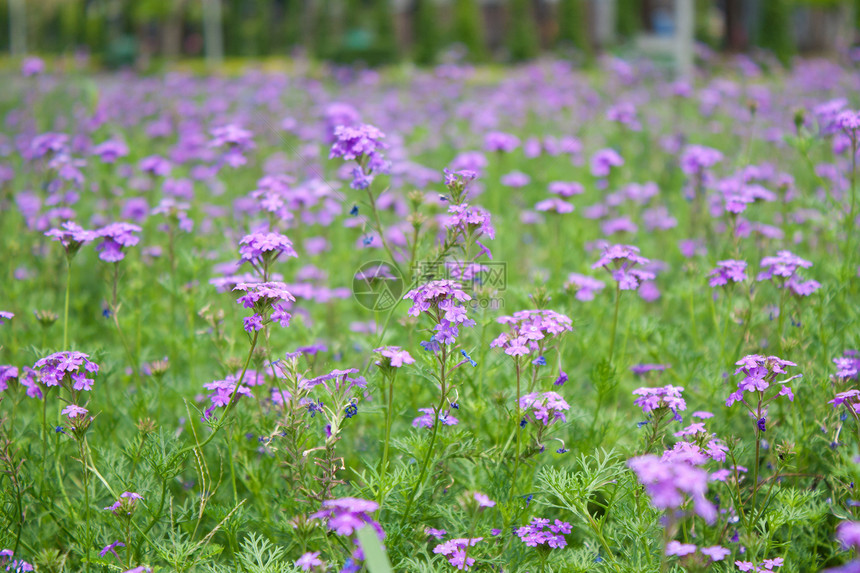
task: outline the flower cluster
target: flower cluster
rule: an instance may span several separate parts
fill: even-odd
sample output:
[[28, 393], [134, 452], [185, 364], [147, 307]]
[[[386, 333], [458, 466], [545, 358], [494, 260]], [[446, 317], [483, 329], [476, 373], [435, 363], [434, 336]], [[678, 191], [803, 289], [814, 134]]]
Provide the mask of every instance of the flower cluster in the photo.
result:
[[[785, 368], [797, 365], [794, 363], [774, 356], [748, 355], [735, 363], [738, 367], [735, 371], [734, 375], [743, 374], [743, 378], [738, 384], [738, 389], [730, 395], [726, 401], [726, 406], [730, 407], [737, 401], [744, 403], [752, 411], [751, 407], [744, 398], [744, 392], [755, 392], [761, 400], [764, 394], [775, 382], [778, 376], [786, 374]], [[794, 396], [791, 387], [786, 383], [803, 375], [799, 374], [778, 382], [780, 386], [778, 393], [770, 398], [768, 402], [779, 396], [787, 396], [789, 401], [793, 401]]]
[[62, 386], [75, 391], [88, 391], [92, 389], [93, 379], [87, 378], [88, 374], [97, 374], [99, 370], [98, 364], [92, 362], [87, 354], [75, 351], [63, 351], [52, 354], [37, 361], [33, 368], [39, 372], [39, 379], [46, 387]]
[[580, 301], [589, 301], [594, 299], [596, 293], [604, 289], [606, 283], [588, 276], [575, 273], [570, 273], [564, 285], [564, 289], [575, 292], [575, 298]]
[[507, 324], [510, 328], [509, 332], [500, 334], [490, 345], [491, 348], [503, 348], [505, 353], [513, 357], [521, 356], [535, 352], [540, 353], [550, 340], [572, 330], [572, 321], [569, 317], [551, 310], [542, 309], [517, 311], [511, 316], [504, 316], [497, 319], [500, 324]]
[[435, 280], [427, 283], [406, 293], [404, 299], [411, 299], [413, 303], [407, 314], [416, 317], [423, 313], [431, 317], [437, 325], [433, 328], [436, 332], [432, 341], [441, 344], [453, 344], [459, 334], [459, 326], [470, 327], [476, 325], [475, 321], [468, 318], [466, 308], [463, 303], [470, 301], [471, 297], [463, 291], [459, 283], [449, 280]]
[[244, 236], [240, 241], [239, 251], [242, 260], [248, 262], [256, 269], [265, 275], [270, 264], [278, 260], [281, 255], [285, 255], [289, 257], [298, 257], [289, 238], [276, 232], [254, 233]]
[[99, 254], [99, 258], [106, 262], [118, 262], [126, 258], [122, 248], [138, 245], [139, 239], [134, 233], [141, 232], [141, 228], [136, 225], [124, 222], [116, 222], [108, 225], [97, 231], [97, 236], [103, 240], [95, 247]]
[[86, 230], [74, 222], [69, 221], [63, 223], [60, 228], [55, 228], [46, 232], [45, 235], [59, 241], [62, 245], [66, 253], [67, 258], [72, 259], [83, 245], [92, 241], [99, 237], [99, 233], [95, 231]]
[[390, 165], [383, 159], [381, 151], [387, 147], [381, 140], [385, 138], [385, 134], [373, 125], [363, 124], [355, 126], [342, 125], [335, 128], [334, 132], [335, 140], [332, 145], [329, 158], [339, 157], [345, 160], [354, 160], [359, 165], [352, 170], [353, 181], [349, 185], [354, 189], [367, 189], [373, 181], [375, 174], [386, 173], [390, 170]]
[[460, 204], [453, 204], [449, 206], [448, 211], [449, 216], [444, 222], [445, 228], [455, 231], [455, 235], [465, 238], [469, 237], [473, 238], [477, 238], [485, 235], [491, 239], [495, 239], [495, 230], [491, 223], [491, 217], [490, 213], [481, 207], [471, 206], [465, 202]]
[[443, 555], [448, 559], [449, 563], [459, 570], [467, 570], [475, 563], [475, 559], [471, 557], [467, 557], [467, 548], [477, 545], [477, 543], [483, 540], [483, 536], [476, 538], [462, 538], [452, 539], [435, 546], [433, 550], [434, 553]]
[[13, 551], [9, 549], [0, 550], [0, 567], [4, 567], [4, 571], [12, 573], [26, 573], [36, 571], [33, 565], [23, 560], [17, 559], [13, 559], [14, 555]]
[[685, 494], [693, 503], [695, 513], [709, 523], [713, 523], [718, 515], [715, 506], [705, 496], [707, 492], [708, 474], [705, 470], [691, 466], [685, 462], [665, 461], [654, 455], [643, 455], [628, 460], [627, 465], [636, 474], [638, 479], [644, 486], [655, 508], [664, 510], [681, 508], [685, 501]]
[[833, 361], [836, 366], [837, 371], [833, 378], [841, 382], [846, 382], [850, 380], [856, 380], [860, 371], [860, 354], [855, 350], [845, 350], [842, 357], [834, 358]]
[[524, 417], [523, 421], [531, 421], [540, 426], [547, 427], [559, 420], [565, 423], [566, 419], [565, 412], [571, 407], [558, 393], [550, 391], [541, 393], [537, 392], [527, 394], [522, 396], [519, 401], [519, 405], [524, 413]]
[[640, 281], [653, 280], [655, 276], [654, 272], [633, 268], [637, 265], [649, 264], [649, 260], [639, 255], [639, 250], [636, 246], [622, 245], [610, 245], [603, 252], [600, 258], [592, 265], [592, 269], [605, 268], [618, 284], [619, 290], [634, 290], [639, 287]]
[[783, 558], [779, 557], [772, 559], [766, 559], [759, 565], [755, 565], [754, 563], [747, 561], [735, 561], [735, 565], [739, 571], [760, 573], [773, 571], [784, 564]]
[[26, 393], [28, 397], [42, 399], [43, 395], [38, 383], [38, 373], [30, 367], [23, 367], [20, 371], [17, 367], [9, 365], [0, 365], [0, 392], [7, 390], [10, 382], [17, 383], [26, 388]]
[[778, 251], [777, 256], [763, 258], [761, 262], [762, 271], [757, 276], [758, 281], [772, 280], [778, 283], [779, 288], [787, 288], [792, 293], [798, 296], [809, 296], [821, 287], [820, 283], [814, 280], [804, 281], [798, 272], [802, 268], [810, 268], [813, 264], [787, 251]]
[[383, 359], [376, 361], [377, 365], [383, 368], [399, 368], [406, 364], [410, 364], [414, 363], [414, 358], [405, 350], [398, 346], [387, 346], [374, 349], [374, 352], [378, 352]]
[[212, 139], [208, 145], [213, 148], [227, 148], [221, 160], [225, 163], [234, 168], [244, 165], [247, 161], [244, 155], [246, 151], [253, 149], [255, 145], [252, 139], [253, 135], [251, 132], [233, 124], [227, 125], [215, 128], [211, 131]]
[[674, 415], [674, 419], [678, 421], [682, 419], [679, 412], [685, 410], [687, 406], [682, 394], [684, 388], [679, 386], [667, 385], [662, 387], [641, 387], [633, 391], [633, 395], [640, 396], [634, 400], [634, 404], [642, 408], [643, 413], [648, 414], [655, 411], [663, 409], [670, 411]]
[[567, 544], [564, 534], [571, 534], [572, 528], [571, 524], [557, 519], [552, 523], [547, 519], [533, 517], [529, 525], [520, 527], [515, 532], [518, 537], [529, 547], [536, 547], [540, 545], [545, 545], [550, 548], [564, 548]]
[[730, 283], [739, 283], [745, 281], [747, 277], [746, 272], [747, 264], [745, 261], [733, 260], [726, 260], [717, 262], [717, 267], [708, 274], [710, 287], [726, 286]]
[[113, 512], [117, 516], [127, 517], [132, 515], [135, 509], [137, 500], [143, 499], [143, 496], [137, 493], [131, 492], [125, 492], [120, 495], [118, 500], [113, 504], [104, 508], [104, 510]]
[[244, 308], [253, 310], [253, 316], [244, 318], [244, 328], [246, 332], [258, 331], [271, 322], [277, 322], [283, 327], [287, 327], [291, 318], [285, 303], [295, 302], [295, 298], [286, 288], [285, 283], [273, 282], [264, 283], [240, 283], [234, 287], [234, 291], [240, 291], [246, 293], [237, 298], [237, 303], [242, 304]]
[[[412, 426], [416, 428], [421, 427], [430, 429], [434, 426], [435, 418], [435, 408], [420, 408], [417, 410], [423, 414], [413, 419]], [[442, 425], [449, 426], [457, 425], [459, 421], [458, 419], [450, 414], [450, 409], [439, 413], [439, 421]]]

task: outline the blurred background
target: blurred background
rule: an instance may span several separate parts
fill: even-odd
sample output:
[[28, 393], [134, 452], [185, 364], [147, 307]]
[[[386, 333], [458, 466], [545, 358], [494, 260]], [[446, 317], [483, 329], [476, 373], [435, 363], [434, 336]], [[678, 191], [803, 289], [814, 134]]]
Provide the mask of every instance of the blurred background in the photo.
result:
[[[226, 58], [277, 58], [304, 55], [321, 60], [374, 66], [407, 61], [426, 66], [445, 61], [510, 62], [527, 60], [548, 53], [587, 60], [600, 51], [663, 52], [680, 49], [693, 51], [694, 41], [715, 51], [738, 52], [765, 49], [787, 64], [795, 54], [831, 54], [851, 48], [857, 40], [860, 0], [0, 0], [0, 49], [15, 57], [27, 54], [73, 56], [106, 67], [133, 66], [143, 70], [179, 59], [197, 59], [218, 65]], [[682, 37], [692, 41], [680, 44], [674, 40]]]

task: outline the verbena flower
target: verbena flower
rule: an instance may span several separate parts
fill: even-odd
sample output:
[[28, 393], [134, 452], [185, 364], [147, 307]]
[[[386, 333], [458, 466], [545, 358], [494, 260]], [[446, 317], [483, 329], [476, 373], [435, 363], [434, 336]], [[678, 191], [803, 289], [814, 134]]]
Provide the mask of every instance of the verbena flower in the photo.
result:
[[697, 550], [697, 546], [693, 544], [687, 544], [681, 543], [675, 540], [672, 540], [666, 545], [665, 552], [667, 556], [683, 556], [695, 553]]
[[70, 221], [62, 223], [61, 228], [55, 228], [46, 232], [45, 235], [59, 241], [62, 245], [68, 258], [73, 258], [84, 244], [91, 242], [100, 236], [98, 232], [83, 229], [80, 225]]
[[260, 330], [271, 322], [277, 322], [283, 327], [289, 326], [291, 315], [287, 310], [287, 303], [295, 302], [295, 298], [286, 288], [285, 283], [273, 282], [264, 283], [238, 283], [233, 290], [246, 293], [237, 298], [237, 303], [242, 304], [244, 308], [252, 310], [254, 314], [244, 319], [244, 329], [248, 332]]
[[387, 346], [374, 349], [374, 352], [378, 352], [382, 356], [382, 360], [376, 361], [377, 365], [385, 367], [399, 368], [406, 364], [410, 364], [414, 363], [414, 358], [410, 355], [408, 351], [402, 349], [398, 346]]
[[738, 384], [738, 389], [730, 395], [726, 401], [726, 406], [730, 408], [736, 401], [741, 401], [752, 411], [751, 407], [744, 398], [744, 392], [758, 393], [759, 399], [763, 399], [765, 391], [775, 384], [779, 384], [779, 391], [767, 400], [768, 403], [779, 396], [786, 396], [791, 402], [795, 398], [791, 388], [787, 383], [791, 380], [801, 377], [800, 373], [777, 383], [776, 378], [787, 373], [785, 368], [797, 365], [792, 362], [781, 359], [775, 356], [747, 355], [736, 363], [738, 367], [734, 375], [743, 374], [743, 378]]
[[855, 350], [845, 350], [842, 357], [834, 358], [833, 362], [836, 366], [837, 371], [831, 378], [843, 383], [849, 380], [856, 380], [860, 371], [860, 354]]
[[506, 354], [515, 357], [533, 353], [542, 354], [548, 343], [552, 341], [564, 333], [572, 331], [572, 321], [568, 316], [546, 309], [516, 311], [512, 316], [498, 317], [497, 322], [509, 326], [509, 331], [501, 334], [489, 344], [491, 348], [502, 348]]
[[385, 138], [385, 134], [375, 126], [367, 124], [362, 124], [357, 126], [350, 126], [342, 125], [335, 128], [334, 135], [336, 139], [331, 148], [329, 157], [334, 158], [338, 157], [347, 160], [356, 160], [361, 161], [363, 157], [368, 157], [388, 147], [381, 140]]
[[35, 571], [35, 569], [33, 565], [25, 561], [18, 559], [13, 559], [14, 555], [13, 551], [9, 549], [0, 550], [0, 567], [4, 567], [4, 570], [11, 573], [25, 573]]
[[700, 548], [700, 552], [705, 555], [709, 557], [711, 561], [720, 561], [724, 560], [727, 556], [731, 554], [731, 550], [718, 545], [714, 546], [704, 547]]
[[140, 233], [142, 229], [138, 226], [133, 224], [122, 222], [118, 222], [107, 225], [97, 231], [97, 236], [103, 240], [95, 247], [100, 259], [107, 262], [118, 262], [126, 258], [123, 249], [126, 247], [137, 245], [140, 239], [134, 233]]
[[484, 142], [484, 150], [491, 152], [500, 152], [509, 153], [515, 150], [520, 144], [519, 138], [511, 134], [502, 132], [490, 132], [485, 135]]
[[591, 173], [596, 177], [608, 177], [613, 167], [620, 167], [625, 163], [623, 158], [613, 149], [601, 149], [592, 156], [591, 167]]
[[640, 281], [653, 280], [657, 276], [652, 272], [634, 268], [638, 265], [650, 264], [650, 260], [639, 255], [639, 249], [633, 246], [616, 244], [608, 246], [603, 252], [597, 262], [592, 265], [592, 269], [604, 268], [618, 284], [619, 290], [634, 290], [639, 287]]
[[14, 318], [15, 314], [9, 311], [0, 311], [0, 325], [5, 324], [6, 321], [10, 321]]
[[770, 280], [776, 282], [779, 288], [787, 288], [794, 294], [798, 296], [808, 296], [820, 288], [821, 284], [813, 280], [803, 281], [799, 273], [800, 268], [810, 268], [813, 264], [787, 251], [778, 251], [777, 256], [763, 258], [761, 262], [762, 271], [757, 276], [758, 281]]
[[443, 555], [448, 559], [449, 563], [459, 570], [467, 570], [475, 563], [475, 559], [467, 556], [466, 548], [474, 546], [479, 542], [483, 540], [483, 536], [476, 538], [459, 538], [449, 540], [434, 547], [433, 553]]
[[671, 412], [677, 421], [681, 421], [681, 415], [678, 413], [686, 409], [686, 403], [682, 396], [683, 387], [669, 385], [661, 387], [641, 387], [631, 392], [635, 395], [639, 397], [634, 400], [634, 404], [642, 408], [643, 413], [648, 414], [661, 409], [665, 409]]
[[[416, 428], [421, 427], [428, 428], [432, 428], [435, 420], [435, 408], [419, 408], [418, 411], [422, 413], [422, 415], [413, 419], [412, 426]], [[450, 414], [450, 409], [439, 413], [439, 423], [446, 426], [458, 425], [459, 420]]]
[[701, 177], [704, 171], [711, 168], [723, 159], [723, 154], [718, 150], [704, 146], [698, 145], [689, 145], [684, 150], [680, 159], [680, 166], [682, 171], [688, 176]]
[[143, 496], [134, 492], [123, 492], [115, 503], [110, 506], [105, 507], [104, 510], [108, 510], [119, 516], [131, 516], [135, 509], [137, 500], [143, 499]]
[[571, 407], [558, 393], [550, 391], [551, 392], [535, 392], [524, 395], [520, 398], [519, 403], [520, 408], [524, 413], [524, 419], [543, 426], [547, 427], [559, 420], [565, 423], [566, 419], [565, 412]]
[[627, 465], [637, 476], [640, 482], [644, 485], [654, 507], [661, 510], [680, 509], [688, 497], [693, 503], [694, 511], [708, 523], [713, 523], [717, 516], [717, 509], [705, 496], [707, 492], [708, 473], [700, 468], [693, 467], [684, 462], [672, 461], [663, 461], [655, 455], [644, 455], [628, 460]]
[[571, 524], [557, 519], [553, 522], [548, 519], [533, 517], [528, 525], [517, 528], [515, 532], [524, 544], [529, 547], [545, 546], [551, 548], [564, 548], [567, 544], [564, 535], [571, 533], [572, 528]]
[[348, 497], [337, 499], [323, 500], [322, 509], [310, 515], [310, 519], [323, 521], [326, 527], [339, 536], [349, 537], [366, 525], [370, 525], [376, 532], [380, 540], [384, 540], [385, 534], [381, 526], [370, 515], [380, 507], [376, 502], [359, 498]]
[[214, 128], [211, 132], [212, 138], [208, 145], [213, 148], [227, 148], [221, 160], [232, 167], [238, 167], [244, 165], [247, 161], [244, 154], [255, 147], [253, 140], [253, 135], [251, 132], [233, 124], [229, 124], [224, 126]]
[[92, 389], [93, 379], [86, 377], [90, 374], [95, 375], [99, 370], [98, 364], [92, 362], [87, 354], [75, 351], [63, 351], [52, 354], [37, 361], [33, 368], [39, 372], [39, 379], [46, 387], [62, 386], [75, 391], [88, 391]]
[[294, 563], [295, 566], [300, 568], [303, 571], [311, 571], [317, 567], [323, 566], [323, 562], [319, 558], [320, 552], [306, 552], [299, 557]]
[[453, 344], [459, 334], [459, 327], [463, 326], [470, 327], [475, 325], [475, 321], [468, 318], [466, 306], [462, 303], [468, 302], [472, 298], [463, 291], [459, 283], [449, 280], [439, 280], [429, 282], [406, 293], [404, 299], [411, 299], [413, 303], [408, 312], [410, 316], [428, 315], [436, 323], [434, 340], [441, 344]]
[[298, 256], [289, 238], [284, 235], [274, 232], [259, 232], [246, 235], [240, 240], [239, 254], [243, 260], [265, 275], [269, 265], [275, 262], [283, 255], [294, 258]]
[[726, 260], [717, 262], [717, 267], [709, 273], [709, 286], [714, 287], [727, 285], [731, 282], [736, 283], [743, 282], [747, 277], [746, 272], [747, 264], [745, 261], [733, 260]]

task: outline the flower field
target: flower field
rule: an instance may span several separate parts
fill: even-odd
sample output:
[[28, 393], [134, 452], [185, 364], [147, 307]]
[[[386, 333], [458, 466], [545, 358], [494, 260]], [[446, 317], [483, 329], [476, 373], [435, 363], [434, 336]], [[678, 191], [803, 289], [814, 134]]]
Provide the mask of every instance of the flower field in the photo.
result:
[[249, 69], [233, 75], [90, 73], [29, 60], [5, 81], [0, 100], [0, 569], [19, 572], [479, 572], [860, 571], [860, 501], [854, 489], [860, 475], [860, 238], [856, 159], [860, 145], [860, 69], [850, 61], [799, 59], [790, 71], [766, 58], [702, 59], [694, 81], [676, 80], [656, 65], [606, 57], [587, 70], [554, 59], [506, 69], [459, 66], [376, 71], [320, 67], [297, 59], [287, 71]]

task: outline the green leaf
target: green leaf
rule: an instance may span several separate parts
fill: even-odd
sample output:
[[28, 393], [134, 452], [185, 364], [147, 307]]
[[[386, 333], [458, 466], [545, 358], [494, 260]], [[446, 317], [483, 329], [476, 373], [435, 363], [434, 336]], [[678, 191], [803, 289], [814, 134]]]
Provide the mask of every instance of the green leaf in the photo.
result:
[[365, 556], [365, 563], [370, 573], [394, 573], [390, 562], [379, 540], [376, 532], [374, 528], [370, 526], [366, 526], [357, 531], [357, 536]]

